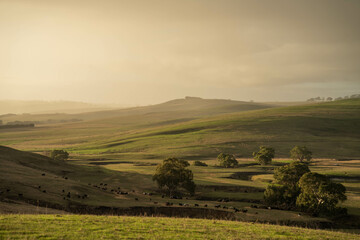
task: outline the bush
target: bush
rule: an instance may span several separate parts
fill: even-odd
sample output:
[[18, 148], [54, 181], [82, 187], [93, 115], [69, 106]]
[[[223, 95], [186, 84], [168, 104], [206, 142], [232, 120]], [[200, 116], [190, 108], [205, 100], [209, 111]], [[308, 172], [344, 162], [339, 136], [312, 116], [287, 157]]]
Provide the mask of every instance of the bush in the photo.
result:
[[68, 159], [69, 157], [69, 153], [63, 150], [52, 150], [50, 153], [50, 157], [55, 160], [60, 160], [64, 161]]
[[209, 166], [205, 163], [197, 160], [195, 161], [194, 162], [194, 166]]
[[233, 168], [238, 166], [238, 161], [236, 160], [234, 155], [230, 154], [220, 153], [217, 158], [219, 162], [220, 166], [227, 168]]

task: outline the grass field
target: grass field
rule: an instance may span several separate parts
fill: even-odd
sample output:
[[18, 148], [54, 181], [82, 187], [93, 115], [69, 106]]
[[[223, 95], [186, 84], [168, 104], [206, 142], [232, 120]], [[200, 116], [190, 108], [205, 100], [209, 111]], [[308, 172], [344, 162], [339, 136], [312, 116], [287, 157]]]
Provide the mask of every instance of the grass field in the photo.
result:
[[359, 235], [346, 233], [281, 226], [228, 221], [174, 218], [131, 217], [72, 215], [0, 215], [0, 238], [3, 239], [108, 239], [333, 239], [337, 240], [342, 239], [358, 239]]

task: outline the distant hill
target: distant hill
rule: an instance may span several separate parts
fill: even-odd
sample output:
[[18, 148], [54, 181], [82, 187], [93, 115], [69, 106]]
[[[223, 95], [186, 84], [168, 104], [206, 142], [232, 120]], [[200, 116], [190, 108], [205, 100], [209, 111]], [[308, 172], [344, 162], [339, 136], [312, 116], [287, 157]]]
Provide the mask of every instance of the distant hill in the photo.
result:
[[5, 122], [20, 121], [32, 121], [40, 123], [66, 122], [84, 120], [90, 120], [125, 117], [126, 118], [137, 116], [148, 122], [152, 122], [152, 118], [162, 118], [163, 120], [184, 119], [193, 119], [206, 116], [211, 116], [219, 114], [260, 109], [269, 108], [276, 106], [272, 104], [247, 102], [239, 101], [216, 99], [204, 99], [192, 97], [187, 97], [183, 99], [178, 99], [159, 104], [140, 107], [136, 107], [121, 109], [96, 111], [95, 107], [87, 112], [75, 114], [65, 114], [61, 113], [53, 114], [24, 114], [18, 115], [8, 114], [0, 116], [0, 120]]
[[[360, 158], [360, 99], [353, 99], [322, 103], [316, 103], [297, 106], [271, 108], [265, 105], [224, 100], [186, 99], [180, 99], [157, 105], [119, 110], [89, 113], [88, 117], [94, 120], [35, 128], [25, 131], [11, 131], [1, 130], [0, 144], [33, 151], [39, 151], [61, 147], [80, 154], [100, 154], [105, 153], [114, 154], [125, 159], [162, 158], [169, 156], [174, 156], [191, 159], [214, 158], [220, 152], [234, 153], [239, 157], [251, 157], [252, 152], [257, 150], [259, 146], [264, 145], [275, 147], [277, 157], [288, 157], [290, 149], [296, 145], [305, 145], [313, 151], [315, 157], [346, 158]], [[253, 108], [258, 110], [244, 111]]]
[[[165, 126], [156, 126], [149, 128], [139, 129], [135, 132], [112, 134], [110, 138], [99, 140], [93, 143], [88, 142], [73, 149], [82, 152], [109, 152], [126, 154], [127, 158], [132, 154], [139, 159], [143, 156], [159, 157], [174, 156], [192, 159], [214, 157], [220, 152], [229, 152], [241, 157], [251, 157], [252, 152], [257, 150], [259, 146], [264, 145], [275, 147], [277, 157], [287, 157], [291, 148], [296, 145], [305, 145], [313, 151], [315, 157], [346, 158], [360, 158], [360, 99], [352, 99], [325, 103], [320, 103], [297, 106], [264, 109], [226, 114]], [[177, 101], [166, 103], [176, 106]], [[112, 124], [108, 120], [109, 127]]]
[[0, 115], [9, 114], [35, 114], [66, 113], [70, 114], [86, 112], [100, 110], [109, 109], [109, 106], [105, 106], [81, 102], [67, 101], [32, 101], [10, 100], [0, 100]]

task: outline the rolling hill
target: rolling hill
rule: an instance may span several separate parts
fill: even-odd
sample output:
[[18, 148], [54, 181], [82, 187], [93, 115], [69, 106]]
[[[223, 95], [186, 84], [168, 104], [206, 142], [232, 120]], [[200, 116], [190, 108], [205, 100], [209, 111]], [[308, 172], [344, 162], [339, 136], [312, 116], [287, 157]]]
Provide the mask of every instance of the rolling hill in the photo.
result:
[[133, 132], [121, 133], [105, 140], [87, 143], [71, 149], [79, 153], [90, 153], [103, 152], [129, 155], [133, 154], [139, 157], [147, 156], [151, 158], [171, 156], [193, 159], [215, 157], [220, 152], [224, 151], [236, 154], [239, 157], [251, 157], [251, 153], [261, 145], [267, 145], [275, 147], [278, 157], [287, 157], [291, 148], [296, 145], [305, 145], [309, 147], [317, 158], [360, 158], [360, 145], [360, 99], [355, 99], [326, 103], [268, 109], [227, 114], [166, 126], [139, 129]]
[[[109, 207], [127, 207], [136, 204], [134, 201], [128, 201], [129, 197], [124, 195], [114, 194], [109, 188], [113, 188], [119, 191], [129, 191], [130, 186], [132, 190], [138, 190], [133, 179], [142, 179], [141, 174], [131, 173], [124, 173], [107, 170], [103, 168], [95, 167], [78, 166], [62, 161], [57, 161], [41, 155], [16, 150], [11, 148], [0, 146], [0, 213], [45, 213], [45, 208], [54, 209], [61, 211], [74, 212], [81, 206], [85, 206], [88, 208], [96, 206]], [[149, 185], [141, 185], [141, 190], [145, 190]]]
[[[234, 112], [226, 114], [215, 114], [215, 109], [219, 108], [218, 113], [222, 111], [222, 107], [211, 107], [214, 116], [199, 116], [208, 115], [210, 111], [200, 110], [189, 103], [186, 112], [182, 106], [179, 111], [175, 111], [180, 101], [184, 107], [184, 101], [196, 102], [201, 100], [196, 99], [175, 100], [158, 107], [156, 112], [149, 109], [141, 110], [142, 114], [131, 114], [98, 120], [42, 127], [21, 131], [3, 131], [0, 137], [0, 144], [26, 150], [39, 151], [56, 148], [64, 148], [76, 154], [116, 154], [117, 158], [132, 159], [162, 158], [170, 156], [193, 159], [215, 158], [219, 152], [230, 152], [239, 157], [251, 157], [251, 153], [261, 145], [268, 145], [276, 148], [276, 157], [287, 157], [290, 150], [294, 145], [305, 145], [313, 151], [314, 157], [321, 158], [325, 157], [336, 158], [356, 158], [360, 157], [359, 141], [360, 137], [360, 100], [356, 99], [303, 105]], [[239, 110], [240, 106], [229, 104], [231, 111]], [[135, 109], [126, 111], [141, 111]]]
[[[158, 121], [158, 119], [168, 120], [185, 121], [201, 117], [233, 112], [245, 111], [257, 109], [262, 109], [277, 106], [276, 104], [257, 103], [217, 99], [205, 99], [193, 97], [185, 97], [187, 98], [173, 100], [160, 104], [138, 107], [97, 111], [95, 109], [91, 110], [86, 104], [82, 113], [72, 114], [66, 114], [58, 111], [54, 114], [47, 113], [45, 114], [8, 114], [0, 116], [0, 120], [4, 122], [21, 121], [32, 121], [40, 124], [73, 120], [81, 120], [85, 121], [112, 118], [122, 118], [130, 120], [137, 119], [139, 123], [145, 120], [147, 122]], [[89, 112], [84, 112], [87, 108]], [[56, 107], [52, 110], [55, 111]]]

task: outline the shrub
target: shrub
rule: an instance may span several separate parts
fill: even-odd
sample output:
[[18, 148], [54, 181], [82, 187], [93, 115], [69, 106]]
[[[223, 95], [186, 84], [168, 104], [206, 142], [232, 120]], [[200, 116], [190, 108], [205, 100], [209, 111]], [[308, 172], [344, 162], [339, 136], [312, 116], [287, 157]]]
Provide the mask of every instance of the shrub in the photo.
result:
[[197, 160], [195, 161], [194, 162], [194, 166], [209, 166], [205, 163]]
[[69, 153], [63, 150], [52, 150], [50, 153], [50, 157], [55, 160], [60, 160], [64, 161], [68, 159], [69, 157]]

